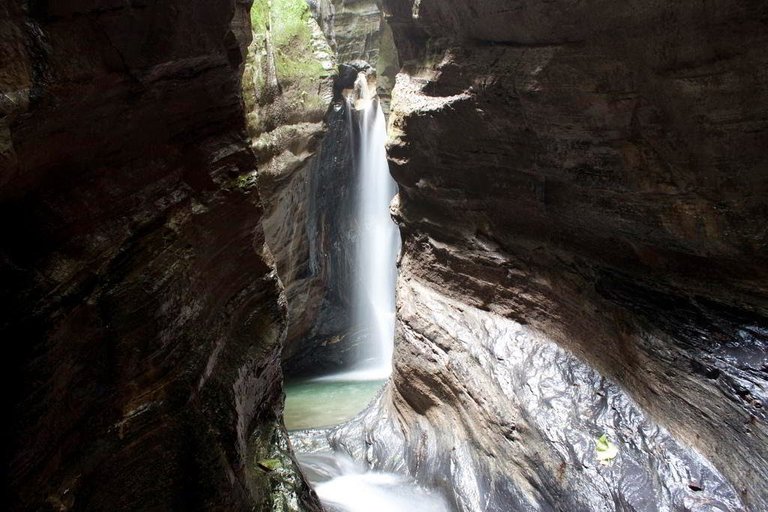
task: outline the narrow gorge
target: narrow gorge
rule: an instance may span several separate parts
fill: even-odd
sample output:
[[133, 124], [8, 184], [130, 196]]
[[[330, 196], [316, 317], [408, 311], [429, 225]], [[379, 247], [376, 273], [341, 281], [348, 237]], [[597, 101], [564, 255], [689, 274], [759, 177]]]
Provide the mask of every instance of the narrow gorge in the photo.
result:
[[7, 0], [0, 3], [0, 334], [7, 347], [3, 509], [12, 511], [203, 510], [299, 512], [768, 511], [768, 4], [755, 0], [589, 2], [528, 0]]

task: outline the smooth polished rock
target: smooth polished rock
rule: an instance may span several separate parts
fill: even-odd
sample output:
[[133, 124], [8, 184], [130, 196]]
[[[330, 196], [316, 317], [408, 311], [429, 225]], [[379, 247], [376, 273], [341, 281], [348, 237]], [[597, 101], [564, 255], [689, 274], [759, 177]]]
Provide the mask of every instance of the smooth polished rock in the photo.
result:
[[[655, 510], [727, 511], [745, 510], [739, 494], [709, 462], [653, 421], [626, 392], [537, 329], [466, 304], [414, 279], [400, 282], [399, 330], [394, 381], [361, 416], [325, 435], [329, 448], [348, 453], [377, 470], [412, 474], [426, 488], [438, 488], [451, 497], [454, 511], [558, 510], [590, 511], [605, 510]], [[299, 451], [312, 452], [325, 449], [317, 432], [291, 433], [292, 441]], [[597, 440], [604, 435], [619, 449], [616, 458], [601, 463], [596, 450]]]

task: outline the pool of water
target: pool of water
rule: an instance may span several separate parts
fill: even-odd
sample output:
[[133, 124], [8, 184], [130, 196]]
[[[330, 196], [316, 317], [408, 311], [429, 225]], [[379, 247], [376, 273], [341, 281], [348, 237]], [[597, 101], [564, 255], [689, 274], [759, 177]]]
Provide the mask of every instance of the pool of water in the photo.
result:
[[[419, 486], [411, 476], [372, 470], [359, 461], [355, 461], [347, 453], [327, 451], [297, 454], [297, 458], [304, 473], [328, 512], [448, 512], [453, 510], [440, 492]], [[334, 376], [285, 383], [286, 400], [284, 414], [286, 427], [300, 437], [299, 430], [328, 428], [341, 424], [351, 419], [367, 407], [387, 381], [379, 380], [350, 381], [342, 374]]]
[[385, 380], [365, 381], [337, 381], [324, 378], [291, 382], [286, 382], [285, 387], [286, 398], [284, 414], [285, 423], [287, 430], [300, 430], [312, 428], [326, 428], [338, 425], [354, 417], [366, 407], [384, 385]]

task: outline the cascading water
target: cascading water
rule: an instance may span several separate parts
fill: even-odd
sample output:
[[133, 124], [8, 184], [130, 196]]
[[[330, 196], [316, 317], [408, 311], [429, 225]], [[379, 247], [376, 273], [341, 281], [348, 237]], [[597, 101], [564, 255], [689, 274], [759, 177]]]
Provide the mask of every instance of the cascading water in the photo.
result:
[[386, 379], [390, 375], [395, 323], [395, 303], [396, 257], [400, 242], [398, 230], [390, 215], [389, 205], [397, 190], [396, 184], [389, 173], [385, 146], [387, 134], [385, 118], [378, 100], [370, 91], [365, 73], [360, 73], [355, 84], [355, 100], [347, 103], [346, 108], [354, 107], [357, 133], [357, 148], [355, 159], [358, 235], [354, 258], [357, 275], [352, 291], [353, 313], [353, 322], [358, 332], [357, 357], [353, 367], [347, 371], [319, 379], [357, 381]]
[[445, 512], [451, 509], [447, 501], [439, 492], [418, 486], [413, 479], [392, 473], [367, 470], [364, 465], [343, 454], [319, 452], [299, 455], [299, 459], [305, 475], [312, 484], [327, 510], [345, 512], [403, 512], [408, 511], [431, 512]]
[[356, 83], [359, 98], [356, 104], [360, 138], [356, 164], [358, 180], [358, 210], [360, 229], [356, 260], [360, 274], [354, 292], [354, 310], [355, 324], [365, 328], [365, 336], [360, 346], [357, 371], [359, 378], [374, 379], [387, 378], [391, 372], [391, 366], [395, 321], [396, 254], [399, 246], [399, 233], [390, 215], [389, 205], [397, 190], [396, 185], [389, 172], [385, 146], [387, 136], [385, 118], [377, 98], [372, 98], [368, 87], [366, 75], [361, 72]]

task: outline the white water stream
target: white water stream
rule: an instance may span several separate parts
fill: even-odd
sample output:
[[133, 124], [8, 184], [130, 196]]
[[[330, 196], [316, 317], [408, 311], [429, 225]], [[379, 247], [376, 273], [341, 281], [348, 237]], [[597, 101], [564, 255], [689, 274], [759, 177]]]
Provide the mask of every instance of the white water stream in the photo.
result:
[[389, 172], [385, 145], [387, 137], [385, 117], [378, 100], [369, 90], [366, 75], [361, 72], [355, 84], [356, 101], [347, 103], [347, 110], [354, 104], [358, 134], [358, 146], [355, 158], [358, 234], [358, 240], [355, 249], [355, 264], [358, 274], [352, 293], [354, 324], [360, 333], [355, 366], [344, 372], [317, 379], [322, 380], [349, 381], [384, 380], [391, 374], [395, 319], [396, 258], [400, 242], [398, 230], [390, 215], [390, 202], [397, 192], [397, 187]]
[[438, 492], [420, 487], [412, 479], [393, 473], [370, 471], [344, 454], [336, 453], [317, 453], [300, 455], [299, 460], [306, 475], [328, 511], [353, 512], [446, 512], [450, 509], [444, 497]]

